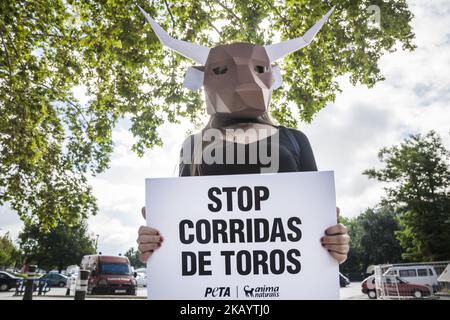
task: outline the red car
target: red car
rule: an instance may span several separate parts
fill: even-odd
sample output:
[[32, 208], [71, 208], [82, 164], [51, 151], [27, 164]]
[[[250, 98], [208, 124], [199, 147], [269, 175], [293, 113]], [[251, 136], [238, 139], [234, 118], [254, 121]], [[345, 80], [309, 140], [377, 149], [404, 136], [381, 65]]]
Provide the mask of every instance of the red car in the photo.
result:
[[390, 296], [411, 296], [415, 298], [421, 298], [425, 296], [430, 296], [432, 291], [429, 287], [422, 285], [409, 283], [401, 278], [397, 276], [384, 276], [382, 281], [382, 285], [384, 289], [384, 294]]
[[363, 280], [361, 284], [361, 291], [365, 294], [367, 294], [370, 299], [376, 299], [377, 297], [375, 282], [375, 276], [369, 276], [369, 277]]
[[381, 279], [381, 287], [378, 287], [375, 292], [375, 277], [371, 276], [363, 281], [361, 285], [362, 287], [362, 292], [368, 295], [372, 300], [378, 296], [401, 297], [409, 297], [420, 298], [431, 295], [432, 291], [429, 287], [422, 285], [410, 283], [397, 276], [383, 276]]
[[83, 257], [80, 268], [91, 271], [88, 283], [88, 294], [121, 294], [136, 295], [137, 282], [136, 281], [135, 276], [131, 271], [130, 263], [127, 257], [121, 256], [88, 255]]

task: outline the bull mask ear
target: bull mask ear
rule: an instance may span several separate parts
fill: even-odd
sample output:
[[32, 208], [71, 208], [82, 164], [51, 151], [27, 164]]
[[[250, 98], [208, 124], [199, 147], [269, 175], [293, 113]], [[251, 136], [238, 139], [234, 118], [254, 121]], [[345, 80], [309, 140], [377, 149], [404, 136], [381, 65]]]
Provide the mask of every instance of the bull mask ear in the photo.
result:
[[186, 74], [183, 85], [186, 88], [190, 90], [195, 91], [199, 90], [203, 85], [204, 79], [204, 67], [189, 67]]
[[202, 65], [205, 65], [207, 59], [209, 54], [210, 49], [207, 47], [183, 41], [173, 38], [150, 17], [148, 13], [143, 10], [140, 6], [138, 6], [140, 10], [143, 14], [152, 27], [157, 36], [162, 43], [169, 48], [179, 53], [184, 56], [193, 60]]
[[266, 51], [271, 62], [273, 62], [291, 53], [309, 45], [331, 15], [335, 9], [334, 7], [325, 15], [310, 29], [302, 36], [294, 39], [288, 40], [278, 43], [265, 46]]
[[271, 89], [274, 90], [275, 90], [281, 87], [283, 83], [283, 81], [280, 68], [279, 66], [273, 66], [272, 69], [272, 74], [274, 79], [274, 83], [272, 85]]

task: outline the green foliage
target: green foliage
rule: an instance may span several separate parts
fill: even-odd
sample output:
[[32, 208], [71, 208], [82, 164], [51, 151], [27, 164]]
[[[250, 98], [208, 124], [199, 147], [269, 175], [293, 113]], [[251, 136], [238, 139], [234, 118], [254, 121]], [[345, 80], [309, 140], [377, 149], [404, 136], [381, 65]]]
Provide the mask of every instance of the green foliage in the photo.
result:
[[136, 269], [139, 268], [144, 267], [147, 265], [139, 260], [139, 252], [134, 248], [130, 248], [125, 254], [125, 256], [129, 259], [131, 266], [132, 266]]
[[402, 261], [402, 250], [399, 242], [394, 235], [400, 228], [400, 227], [393, 209], [388, 207], [381, 207], [376, 209], [368, 209], [357, 217], [352, 219], [345, 219], [341, 222], [348, 227], [351, 240], [350, 245], [350, 249], [347, 261], [341, 265], [341, 271], [346, 273], [350, 272], [365, 273], [368, 266], [376, 264], [397, 263]]
[[383, 202], [394, 206], [399, 213], [402, 230], [397, 232], [397, 236], [404, 251], [403, 257], [410, 261], [422, 261], [450, 260], [450, 152], [444, 147], [441, 137], [433, 131], [425, 135], [413, 135], [406, 139], [401, 145], [382, 149], [379, 154], [379, 159], [385, 166], [380, 170], [373, 169], [363, 172], [371, 178], [390, 184], [386, 189], [386, 196]]
[[19, 249], [15, 246], [10, 237], [8, 232], [4, 236], [0, 237], [0, 268], [15, 267], [20, 265], [21, 259], [21, 254]]
[[[131, 131], [137, 140], [132, 148], [141, 157], [146, 150], [162, 143], [157, 129], [164, 122], [176, 122], [185, 117], [197, 123], [204, 111], [202, 92], [192, 93], [182, 88], [183, 77], [190, 61], [164, 49], [133, 1], [123, 0], [9, 0], [0, 2], [0, 205], [7, 201], [26, 223], [37, 223], [45, 230], [53, 229], [61, 219], [69, 224], [97, 212], [95, 199], [86, 180], [86, 175], [100, 173], [108, 167], [110, 154], [113, 149], [111, 138], [113, 127], [122, 116], [131, 119]], [[311, 121], [313, 117], [328, 102], [333, 101], [340, 89], [335, 78], [349, 73], [352, 82], [372, 86], [383, 78], [378, 67], [378, 59], [385, 51], [395, 51], [395, 44], [400, 43], [404, 49], [412, 50], [411, 14], [405, 1], [361, 0], [357, 1], [335, 0], [330, 2], [311, 0], [282, 1], [264, 0], [246, 1], [242, 0], [152, 1], [138, 0], [140, 4], [171, 34], [181, 39], [210, 46], [237, 41], [245, 41], [262, 44], [271, 43], [274, 35], [280, 35], [283, 40], [300, 36], [335, 4], [336, 11], [313, 44], [281, 61], [286, 86], [274, 93], [272, 115], [283, 125], [296, 126], [298, 120]], [[370, 27], [368, 5], [378, 5], [381, 10], [381, 29]], [[73, 89], [84, 85], [89, 96], [87, 104], [74, 98]], [[216, 29], [220, 33], [219, 42], [212, 41]], [[296, 114], [288, 103], [297, 106], [300, 118]], [[217, 26], [219, 21], [226, 22], [219, 30]]]
[[70, 265], [80, 265], [83, 255], [95, 254], [95, 239], [88, 234], [86, 222], [83, 221], [75, 225], [69, 226], [60, 223], [48, 232], [42, 232], [38, 225], [25, 225], [24, 230], [19, 234], [20, 246], [28, 264], [35, 264], [48, 271], [56, 267], [60, 271]]

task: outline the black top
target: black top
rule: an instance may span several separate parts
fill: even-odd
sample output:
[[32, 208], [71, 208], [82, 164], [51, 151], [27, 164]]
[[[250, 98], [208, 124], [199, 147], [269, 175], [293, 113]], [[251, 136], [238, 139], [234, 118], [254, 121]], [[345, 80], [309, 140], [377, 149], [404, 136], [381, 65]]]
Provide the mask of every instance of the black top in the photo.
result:
[[[253, 174], [262, 173], [261, 168], [266, 168], [265, 173], [312, 171], [317, 171], [317, 167], [315, 161], [312, 149], [306, 136], [301, 131], [279, 126], [276, 134], [252, 143], [243, 145], [233, 142], [225, 141], [213, 151], [208, 145], [204, 149], [203, 154], [210, 154], [217, 159], [224, 159], [221, 163], [206, 164], [204, 159], [200, 165], [200, 175], [204, 176], [211, 175]], [[179, 176], [191, 176], [191, 165], [182, 161], [183, 151], [182, 149], [179, 172]], [[234, 147], [234, 161], [230, 164], [226, 164], [226, 150], [230, 151]], [[273, 159], [271, 164], [268, 160], [272, 155], [270, 150], [278, 150], [279, 154], [278, 167]], [[194, 151], [194, 135], [191, 135], [185, 142], [184, 147], [190, 139], [190, 160]], [[245, 161], [238, 162], [238, 151], [242, 155], [242, 150], [245, 150]], [[257, 151], [252, 154], [257, 154], [256, 158], [250, 156], [250, 150]], [[186, 148], [182, 148], [189, 150], [189, 144]], [[219, 157], [221, 153], [224, 157]]]

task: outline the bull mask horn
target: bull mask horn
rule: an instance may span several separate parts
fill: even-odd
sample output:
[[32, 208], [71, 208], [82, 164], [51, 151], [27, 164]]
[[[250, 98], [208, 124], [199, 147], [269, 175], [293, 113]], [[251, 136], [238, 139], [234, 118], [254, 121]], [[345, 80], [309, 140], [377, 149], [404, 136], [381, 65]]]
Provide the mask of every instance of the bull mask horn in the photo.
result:
[[202, 65], [205, 65], [209, 54], [210, 48], [203, 46], [194, 44], [184, 41], [173, 38], [152, 19], [147, 12], [143, 10], [140, 6], [138, 6], [140, 10], [144, 15], [148, 21], [151, 25], [154, 31], [159, 39], [164, 45], [186, 57], [191, 59]]
[[309, 45], [331, 15], [336, 7], [334, 7], [325, 15], [310, 29], [303, 36], [294, 39], [288, 40], [278, 43], [265, 46], [266, 51], [271, 62], [273, 62], [293, 52], [303, 48]]

